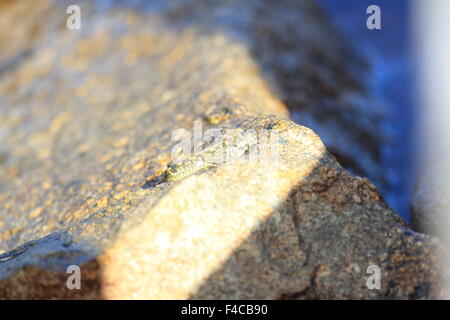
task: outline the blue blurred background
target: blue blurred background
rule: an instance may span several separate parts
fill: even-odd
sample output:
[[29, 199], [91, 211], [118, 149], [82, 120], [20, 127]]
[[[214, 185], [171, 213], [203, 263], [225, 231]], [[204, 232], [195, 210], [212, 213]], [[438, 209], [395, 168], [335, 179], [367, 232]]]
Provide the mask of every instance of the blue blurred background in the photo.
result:
[[[388, 140], [382, 149], [383, 169], [390, 182], [390, 187], [383, 195], [385, 200], [405, 218], [409, 221], [410, 199], [414, 178], [412, 155], [414, 146], [412, 139], [414, 126], [413, 84], [414, 74], [410, 29], [410, 0], [317, 0], [327, 13], [335, 26], [352, 42], [355, 48], [368, 58], [372, 66], [372, 76], [371, 83], [373, 87], [373, 91], [386, 107], [387, 113], [382, 125], [382, 131]], [[378, 5], [381, 10], [381, 30], [369, 30], [366, 26], [366, 20], [370, 15], [365, 12], [369, 5]]]

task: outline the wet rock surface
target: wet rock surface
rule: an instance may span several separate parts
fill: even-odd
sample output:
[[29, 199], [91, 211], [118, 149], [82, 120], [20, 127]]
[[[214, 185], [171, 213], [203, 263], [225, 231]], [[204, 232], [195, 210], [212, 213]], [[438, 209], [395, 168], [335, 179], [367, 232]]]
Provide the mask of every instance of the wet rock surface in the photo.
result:
[[[80, 2], [83, 14], [82, 30], [73, 31], [65, 29], [65, 2], [37, 1], [20, 34], [9, 39], [11, 24], [3, 23], [0, 61], [0, 265], [0, 298], [239, 298], [284, 299], [293, 298], [435, 298], [441, 296], [438, 240], [411, 231], [402, 219], [383, 202], [374, 186], [367, 180], [349, 175], [326, 149], [320, 135], [342, 162], [353, 162], [352, 169], [381, 182], [384, 178], [377, 170], [376, 131], [378, 115], [362, 87], [364, 64], [353, 58], [329, 28], [312, 2], [223, 1], [220, 5], [202, 1], [142, 2], [131, 7], [119, 2], [110, 8], [97, 8], [90, 2]], [[171, 141], [173, 130], [183, 128], [192, 132], [197, 119], [204, 129], [219, 128], [269, 132], [279, 153], [278, 161], [250, 161], [251, 151], [229, 163], [202, 166], [169, 182], [166, 173], [176, 141]], [[29, 11], [27, 1], [1, 2], [0, 21], [10, 22]], [[74, 264], [82, 266], [82, 290], [67, 290], [65, 268]], [[381, 290], [368, 290], [366, 269], [373, 264], [381, 268]], [[299, 123], [312, 126], [317, 134], [290, 121], [288, 107], [299, 111]], [[259, 140], [256, 150], [267, 145]]]

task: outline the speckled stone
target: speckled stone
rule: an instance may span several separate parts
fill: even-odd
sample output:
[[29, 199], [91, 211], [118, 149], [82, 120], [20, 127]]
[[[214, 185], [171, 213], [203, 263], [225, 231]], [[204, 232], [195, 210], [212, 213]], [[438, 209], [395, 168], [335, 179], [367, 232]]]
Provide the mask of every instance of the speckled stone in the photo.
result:
[[[312, 130], [290, 122], [286, 104], [304, 111], [305, 119], [324, 119], [323, 125], [342, 137], [333, 149], [347, 150], [345, 157], [353, 159], [367, 176], [383, 179], [376, 171], [376, 153], [356, 139], [361, 128], [374, 128], [373, 114], [353, 103], [364, 96], [351, 72], [359, 65], [333, 69], [339, 62], [350, 61], [343, 51], [317, 55], [333, 34], [312, 2], [223, 1], [218, 4], [200, 1], [183, 1], [142, 3], [130, 8], [117, 2], [112, 8], [95, 8], [90, 1], [79, 2], [83, 13], [82, 30], [65, 30], [65, 3], [41, 0], [35, 1], [30, 15], [28, 1], [0, 2], [0, 49], [0, 298], [137, 298], [258, 298], [265, 299], [312, 298], [435, 298], [441, 295], [439, 267], [439, 244], [435, 238], [412, 232], [402, 219], [381, 200], [374, 186], [365, 179], [352, 176], [341, 167]], [[267, 130], [280, 137], [275, 144], [281, 150], [278, 165], [265, 161], [253, 163], [241, 161], [212, 166], [171, 183], [163, 179], [176, 143], [170, 139], [174, 129], [184, 128], [192, 132], [195, 120], [201, 120], [205, 129], [216, 128]], [[82, 290], [67, 290], [65, 269], [75, 263], [82, 267]], [[297, 64], [299, 57], [305, 70], [289, 89], [282, 80], [290, 61]], [[373, 263], [381, 266], [381, 290], [368, 290], [366, 268]], [[289, 47], [286, 38], [295, 25], [296, 44]], [[345, 120], [337, 126], [325, 125], [338, 114]], [[316, 109], [324, 95], [329, 104], [320, 112]], [[28, 14], [21, 28], [11, 22]], [[308, 46], [318, 33], [324, 37], [314, 46]], [[337, 84], [325, 84], [338, 73]], [[301, 100], [289, 102], [295, 91]], [[288, 59], [293, 52], [300, 54], [296, 59]], [[359, 120], [351, 123], [349, 113]]]

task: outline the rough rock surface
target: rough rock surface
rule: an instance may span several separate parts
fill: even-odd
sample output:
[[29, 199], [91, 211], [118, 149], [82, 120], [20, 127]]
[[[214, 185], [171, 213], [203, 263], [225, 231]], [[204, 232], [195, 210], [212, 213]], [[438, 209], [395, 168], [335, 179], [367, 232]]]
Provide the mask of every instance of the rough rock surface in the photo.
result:
[[[354, 102], [364, 100], [364, 91], [353, 71], [358, 68], [335, 40], [312, 2], [223, 1], [220, 5], [205, 1], [141, 2], [137, 10], [118, 3], [112, 8], [94, 8], [90, 2], [81, 2], [83, 18], [81, 31], [65, 30], [65, 5], [38, 0], [20, 35], [12, 40], [2, 31], [0, 45], [11, 50], [0, 55], [0, 251], [0, 298], [439, 298], [439, 245], [434, 238], [412, 232], [401, 218], [385, 205], [369, 180], [350, 176], [330, 155], [315, 132], [291, 122], [283, 100], [303, 110], [305, 123], [322, 123], [319, 135], [334, 132], [337, 151], [359, 163], [354, 168], [381, 179], [373, 170], [377, 155], [364, 141], [362, 132], [376, 128], [373, 114]], [[225, 164], [206, 167], [171, 183], [163, 179], [176, 143], [170, 139], [174, 129], [183, 128], [192, 131], [196, 119], [201, 119], [203, 128], [264, 130], [277, 138], [274, 144], [281, 153], [276, 166], [272, 161], [249, 162], [248, 155]], [[27, 1], [0, 2], [1, 30], [9, 31], [10, 22], [29, 11]], [[82, 266], [82, 290], [67, 290], [65, 268], [74, 263]], [[381, 268], [381, 290], [368, 290], [366, 268], [374, 263]], [[294, 80], [291, 68], [307, 69]], [[297, 37], [294, 45], [287, 42], [290, 30]], [[338, 119], [345, 119], [335, 125], [329, 124]]]
[[[327, 152], [317, 136], [310, 130], [287, 121], [270, 118], [254, 118], [235, 124], [240, 128], [270, 127], [273, 132], [279, 132], [280, 164], [275, 168], [266, 162], [250, 165], [231, 163], [187, 178], [174, 185], [166, 197], [161, 200], [138, 226], [127, 232], [100, 259], [105, 266], [103, 294], [109, 298], [141, 297], [152, 298], [256, 298], [260, 299], [293, 298], [422, 298], [439, 296], [438, 275], [434, 265], [437, 261], [437, 242], [429, 237], [411, 232], [401, 218], [382, 202], [374, 186], [365, 179], [353, 177], [346, 173]], [[380, 265], [382, 276], [382, 290], [368, 290], [366, 284], [368, 276], [366, 272], [369, 265]], [[201, 201], [192, 201], [192, 194], [201, 195]], [[135, 274], [147, 276], [136, 282]], [[139, 210], [149, 211], [144, 204]], [[131, 276], [124, 282], [123, 274]], [[414, 274], [414, 281], [409, 277]]]

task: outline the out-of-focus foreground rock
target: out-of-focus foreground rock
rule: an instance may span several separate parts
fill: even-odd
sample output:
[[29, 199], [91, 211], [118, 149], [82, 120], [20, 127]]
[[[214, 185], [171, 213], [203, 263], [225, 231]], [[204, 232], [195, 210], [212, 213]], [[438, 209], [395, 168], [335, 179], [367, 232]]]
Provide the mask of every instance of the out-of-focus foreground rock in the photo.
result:
[[[35, 1], [31, 9], [27, 1], [0, 1], [0, 139], [0, 279], [0, 298], [259, 298], [263, 299], [314, 298], [436, 298], [441, 296], [438, 240], [411, 231], [402, 219], [383, 202], [374, 186], [366, 179], [351, 176], [335, 161], [315, 133], [290, 121], [287, 106], [298, 113], [300, 123], [313, 126], [334, 153], [354, 171], [383, 182], [377, 163], [377, 112], [366, 95], [364, 84], [364, 64], [351, 55], [311, 1], [187, 1], [143, 1], [131, 7], [120, 1], [109, 7], [94, 7], [91, 1], [79, 2], [82, 12], [82, 30], [65, 29], [67, 2]], [[170, 183], [165, 176], [176, 141], [170, 139], [175, 129], [193, 131], [194, 122], [204, 130], [218, 128], [270, 133], [278, 159], [250, 161], [253, 149], [228, 163], [189, 170]], [[66, 267], [75, 264], [82, 266], [82, 290], [68, 290]], [[376, 264], [381, 272], [381, 289], [369, 289], [367, 268]], [[270, 145], [260, 139], [255, 147], [258, 151]]]
[[440, 159], [429, 162], [427, 167], [421, 173], [414, 191], [412, 205], [412, 223], [415, 230], [429, 234], [437, 235], [446, 240], [450, 245], [450, 236], [447, 234], [450, 227], [448, 219], [448, 208], [450, 201], [450, 188], [448, 182], [449, 173], [448, 162], [449, 157], [445, 156]]

